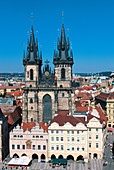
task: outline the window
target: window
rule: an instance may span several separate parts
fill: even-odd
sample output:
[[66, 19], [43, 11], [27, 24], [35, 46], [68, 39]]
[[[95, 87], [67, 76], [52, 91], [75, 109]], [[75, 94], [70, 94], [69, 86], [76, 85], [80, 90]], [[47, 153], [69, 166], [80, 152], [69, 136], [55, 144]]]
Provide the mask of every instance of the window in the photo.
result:
[[30, 103], [33, 103], [33, 99], [31, 97], [30, 99]]
[[84, 137], [82, 137], [82, 143], [84, 143]]
[[72, 146], [72, 151], [74, 151], [74, 146]]
[[89, 139], [91, 139], [91, 134], [89, 134]]
[[61, 79], [65, 79], [65, 69], [63, 67], [61, 70]]
[[56, 130], [56, 134], [60, 133], [58, 132], [60, 131]]
[[97, 142], [96, 144], [96, 148], [98, 148], [99, 147]]
[[16, 135], [12, 136], [15, 137], [16, 137]]
[[33, 122], [33, 118], [31, 118], [31, 122]]
[[62, 97], [64, 97], [64, 93], [62, 93]]
[[33, 80], [33, 69], [30, 69], [30, 80]]
[[12, 149], [15, 149], [15, 145], [12, 145]]
[[59, 141], [59, 137], [56, 137], [56, 141]]
[[22, 145], [22, 149], [25, 149], [25, 145]]
[[77, 151], [79, 151], [79, 146], [77, 146]]
[[35, 145], [32, 145], [32, 149], [35, 150]]
[[54, 130], [51, 130], [52, 135], [54, 132]]
[[89, 143], [89, 148], [91, 148], [91, 143]]
[[29, 71], [27, 71], [27, 78], [29, 78]]
[[31, 110], [33, 110], [33, 107], [31, 107]]
[[83, 145], [82, 147], [82, 151], [86, 150], [85, 149]]
[[109, 113], [110, 115], [110, 111], [109, 109]]
[[46, 150], [46, 145], [43, 145], [43, 150]]
[[79, 131], [77, 131], [77, 134], [79, 134]]
[[56, 150], [59, 150], [59, 145], [56, 145]]
[[91, 128], [89, 128], [89, 131], [91, 131]]
[[96, 135], [96, 139], [98, 139], [98, 135]]
[[51, 141], [54, 141], [54, 137], [51, 137]]
[[77, 142], [79, 142], [80, 141], [78, 136], [77, 138]]
[[41, 150], [41, 145], [38, 145], [38, 150]]
[[67, 131], [67, 134], [70, 134], [70, 131]]
[[74, 137], [72, 137], [72, 142], [74, 142]]
[[32, 137], [35, 138], [35, 136]]
[[36, 136], [36, 138], [39, 138], [39, 136]]
[[61, 141], [63, 141], [63, 137], [61, 137]]
[[67, 137], [67, 142], [71, 141], [70, 140], [70, 137]]
[[61, 131], [61, 134], [63, 134], [63, 131]]
[[43, 136], [40, 136], [40, 138], [43, 138]]
[[113, 109], [113, 113], [114, 115], [114, 111]]
[[67, 145], [67, 151], [71, 150], [70, 149], [70, 145]]
[[64, 150], [64, 146], [62, 144], [61, 146], [61, 150]]
[[72, 134], [74, 134], [74, 131], [72, 131]]
[[98, 128], [96, 128], [97, 133], [98, 132]]
[[111, 119], [110, 115], [109, 118], [110, 119]]
[[89, 153], [89, 158], [91, 158], [91, 153]]
[[110, 105], [109, 103], [109, 107], [110, 109]]
[[114, 109], [114, 104], [113, 107]]
[[84, 134], [84, 131], [82, 131], [82, 134]]
[[54, 150], [54, 145], [51, 145], [51, 150]]
[[17, 149], [20, 149], [20, 145], [17, 145]]

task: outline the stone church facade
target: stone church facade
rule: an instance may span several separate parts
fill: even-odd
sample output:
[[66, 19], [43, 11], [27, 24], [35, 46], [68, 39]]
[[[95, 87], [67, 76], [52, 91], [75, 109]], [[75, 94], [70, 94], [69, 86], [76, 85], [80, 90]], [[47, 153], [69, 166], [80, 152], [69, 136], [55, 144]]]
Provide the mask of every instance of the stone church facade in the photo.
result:
[[66, 41], [66, 38], [65, 33], [64, 24], [62, 24], [61, 38], [58, 37], [58, 43], [57, 45], [58, 53], [55, 49], [54, 52], [53, 63], [55, 67], [54, 72], [54, 74], [52, 74], [51, 69], [48, 62], [46, 62], [42, 70], [42, 54], [41, 50], [40, 53], [38, 47], [38, 42], [34, 35], [33, 26], [31, 27], [31, 31], [30, 40], [28, 40], [26, 57], [25, 55], [25, 51], [24, 54], [23, 59], [23, 63], [25, 70], [25, 84], [23, 96], [23, 121], [27, 123], [28, 122], [47, 122], [51, 121], [57, 113], [64, 110], [68, 111], [69, 115], [72, 115], [73, 108], [73, 103], [74, 101], [72, 95], [72, 70], [73, 60], [72, 47], [69, 53], [70, 46], [69, 43], [69, 38], [68, 36]]

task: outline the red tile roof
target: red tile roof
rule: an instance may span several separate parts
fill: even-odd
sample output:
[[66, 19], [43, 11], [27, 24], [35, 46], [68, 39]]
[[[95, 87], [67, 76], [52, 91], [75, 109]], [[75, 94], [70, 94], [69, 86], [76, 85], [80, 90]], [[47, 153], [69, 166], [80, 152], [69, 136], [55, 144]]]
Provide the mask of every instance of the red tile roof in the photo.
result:
[[95, 97], [102, 100], [106, 100], [105, 101], [108, 99], [114, 99], [114, 92], [112, 93], [108, 93], [102, 92], [97, 96]]
[[21, 113], [22, 115], [22, 110], [19, 106], [13, 111], [15, 112], [10, 113], [8, 119], [8, 123], [12, 125], [18, 120], [22, 118]]
[[16, 91], [12, 91], [6, 94], [6, 98], [7, 97], [15, 96], [13, 97], [16, 98], [23, 95], [24, 90], [20, 90]]
[[[24, 132], [28, 129], [30, 132], [32, 128], [36, 126], [37, 125], [33, 122], [27, 122], [29, 123], [22, 122], [21, 127], [23, 128]], [[45, 131], [48, 132], [48, 124], [47, 123], [39, 122], [38, 122], [40, 128], [44, 128], [43, 129], [45, 133]]]
[[0, 89], [17, 89], [17, 88], [21, 89], [21, 88], [20, 84], [19, 86], [8, 86], [2, 85], [4, 86], [0, 86]]
[[59, 110], [58, 113], [58, 115], [63, 115], [64, 116], [68, 114], [69, 112], [69, 110]]
[[88, 111], [88, 107], [86, 106], [80, 106], [82, 107], [78, 106], [77, 109], [77, 111], [84, 111], [84, 112]]
[[86, 125], [89, 121], [91, 119], [94, 117], [99, 120], [100, 119], [92, 115], [88, 114], [87, 119], [87, 121], [85, 121], [85, 117], [80, 117], [66, 116], [58, 115], [49, 123], [51, 124], [55, 122], [59, 124], [59, 126], [62, 126], [68, 122], [74, 126], [76, 126], [76, 124], [80, 123], [80, 122]]

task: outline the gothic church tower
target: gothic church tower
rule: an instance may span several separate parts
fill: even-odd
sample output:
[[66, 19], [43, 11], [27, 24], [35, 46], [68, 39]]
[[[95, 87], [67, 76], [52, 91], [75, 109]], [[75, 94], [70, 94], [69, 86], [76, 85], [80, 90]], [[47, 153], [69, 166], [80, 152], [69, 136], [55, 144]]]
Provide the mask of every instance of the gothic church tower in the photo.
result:
[[37, 38], [35, 42], [33, 27], [32, 25], [31, 29], [30, 42], [28, 39], [27, 49], [27, 53], [25, 57], [25, 51], [24, 54], [23, 59], [23, 63], [25, 70], [25, 85], [23, 97], [23, 121], [27, 122], [29, 121], [33, 121], [33, 118], [35, 122], [38, 121], [39, 121], [38, 102], [38, 96], [37, 89], [39, 82], [39, 78], [41, 74], [42, 59], [42, 55], [40, 53], [40, 58], [39, 56], [38, 43]]

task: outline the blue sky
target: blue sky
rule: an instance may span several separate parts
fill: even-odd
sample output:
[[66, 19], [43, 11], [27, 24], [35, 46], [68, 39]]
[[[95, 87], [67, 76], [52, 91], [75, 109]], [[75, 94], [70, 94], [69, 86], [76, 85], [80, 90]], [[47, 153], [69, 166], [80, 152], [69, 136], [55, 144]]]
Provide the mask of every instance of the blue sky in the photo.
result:
[[58, 33], [58, 29], [62, 30], [61, 29], [62, 23], [62, 11], [64, 11], [64, 21], [66, 33], [68, 28], [69, 30], [70, 43], [72, 41], [73, 54], [75, 63], [73, 67], [73, 72], [91, 72], [110, 71], [114, 71], [114, 9], [114, 0], [51, 0], [5, 0], [0, 2], [0, 67], [0, 72], [23, 72], [24, 68], [22, 64], [23, 56], [24, 42], [26, 48], [28, 38], [27, 31], [30, 31], [31, 27], [31, 13], [33, 13], [33, 18], [34, 32], [38, 31], [38, 44], [42, 46], [43, 60], [44, 62], [47, 58], [52, 63], [54, 47], [54, 40], [57, 44]]

